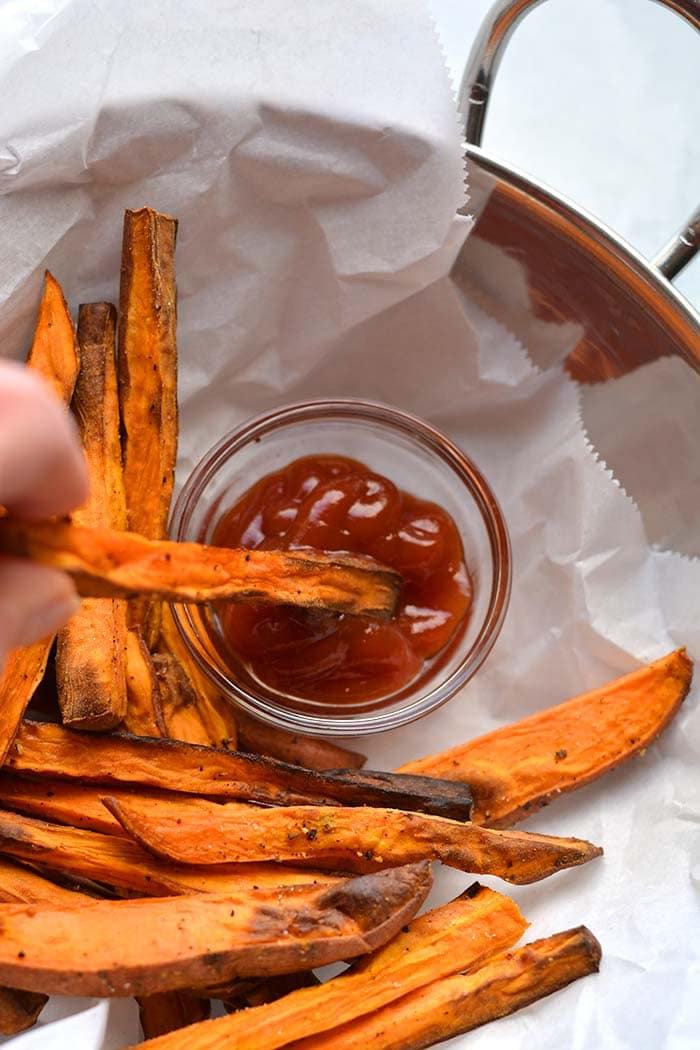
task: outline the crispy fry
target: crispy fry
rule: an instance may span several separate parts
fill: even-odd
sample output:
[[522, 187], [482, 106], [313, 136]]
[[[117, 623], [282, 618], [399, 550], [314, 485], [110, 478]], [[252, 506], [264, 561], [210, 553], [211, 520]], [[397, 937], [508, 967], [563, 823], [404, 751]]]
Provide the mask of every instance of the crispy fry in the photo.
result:
[[461, 785], [465, 790], [465, 794], [461, 797], [450, 792], [450, 788], [454, 788], [458, 782], [404, 774], [399, 775], [385, 772], [361, 769], [355, 770], [329, 770], [327, 775], [348, 779], [358, 788], [358, 805], [371, 804], [369, 800], [377, 794], [379, 799], [388, 790], [394, 791], [399, 787], [407, 798], [432, 800], [427, 805], [393, 804], [387, 800], [378, 804], [388, 808], [415, 809], [462, 821], [471, 819], [471, 802], [467, 803], [467, 795], [471, 798], [468, 785]]
[[184, 992], [175, 991], [160, 993], [146, 997], [139, 997], [139, 1012], [142, 1031], [145, 1039], [151, 1039], [183, 1027], [206, 1020], [210, 1016], [211, 1004], [208, 998], [203, 998]]
[[[72, 404], [83, 444], [90, 481], [90, 493], [87, 503], [73, 513], [72, 520], [77, 525], [125, 529], [126, 513], [121, 460], [120, 426], [115, 357], [115, 334], [116, 312], [110, 303], [82, 304], [79, 313], [78, 330], [81, 364]], [[124, 718], [127, 703], [125, 658], [126, 638], [126, 602], [118, 599], [101, 600], [87, 598], [79, 611], [58, 634], [56, 658], [56, 681], [63, 722], [77, 729], [94, 730], [113, 728]]]
[[[80, 892], [69, 890], [35, 873], [0, 857], [0, 900], [6, 902], [22, 902], [61, 908], [77, 907], [92, 898]], [[35, 1021], [49, 997], [37, 993], [21, 992], [14, 989], [0, 988], [0, 1033], [10, 1035], [28, 1029]], [[182, 1016], [181, 1026], [206, 1019], [210, 1014], [203, 1008], [196, 1012], [193, 1008], [184, 1013], [184, 1007], [177, 1003], [180, 1012], [175, 1016]], [[148, 1017], [160, 1016], [165, 1021], [168, 997], [177, 998], [177, 993], [170, 993], [163, 996], [164, 1003], [149, 1005]], [[154, 1036], [175, 1029], [176, 1023], [167, 1028], [163, 1022], [157, 1026], [153, 1023], [149, 1028], [149, 1033]], [[175, 1014], [175, 1003], [171, 1009]]]
[[[105, 789], [96, 786], [55, 779], [32, 779], [1, 771], [0, 776], [0, 803], [3, 807], [46, 820], [107, 834], [124, 836], [124, 831], [120, 824], [106, 809], [101, 801]], [[165, 797], [178, 798], [151, 789], [143, 798]], [[117, 798], [130, 797], [134, 794], [133, 788], [116, 791]]]
[[136, 534], [104, 528], [89, 528], [60, 523], [24, 523], [9, 517], [0, 520], [0, 551], [18, 557], [24, 557], [71, 574], [80, 594], [89, 597], [131, 597], [140, 593], [171, 601], [201, 604], [222, 600], [262, 604], [282, 604], [385, 617], [393, 615], [400, 585], [400, 575], [363, 556], [309, 551], [267, 551], [207, 547], [200, 544], [149, 540]]
[[30, 1028], [36, 1021], [48, 1000], [48, 996], [40, 993], [22, 991], [11, 988], [0, 987], [0, 1034], [7, 1036], [15, 1035]]
[[74, 827], [92, 830], [107, 834], [124, 835], [123, 829], [100, 803], [99, 789], [88, 785], [57, 780], [36, 780], [0, 772], [0, 803], [3, 807], [48, 821], [54, 821]]
[[228, 1013], [273, 1002], [301, 988], [318, 987], [321, 982], [312, 971], [302, 971], [298, 973], [265, 978], [256, 978], [231, 982], [227, 985], [221, 985], [208, 989], [206, 994], [212, 998], [221, 1000]]
[[[124, 442], [124, 472], [129, 529], [151, 539], [165, 539], [173, 487], [178, 435], [176, 321], [176, 291], [174, 265], [177, 220], [149, 208], [125, 212], [122, 250], [119, 317], [119, 390]], [[130, 604], [130, 625], [141, 626], [150, 645], [155, 643], [159, 628], [159, 606], [142, 599]]]
[[216, 1050], [229, 1046], [242, 1050], [274, 1050], [304, 1036], [311, 1036], [377, 1009], [440, 978], [482, 963], [496, 953], [516, 943], [527, 925], [514, 902], [491, 890], [475, 886], [457, 899], [418, 918], [381, 949], [363, 959], [349, 972], [314, 988], [295, 991], [279, 1001], [207, 1023], [148, 1044], [149, 1050]]
[[469, 782], [475, 798], [473, 821], [493, 827], [509, 827], [560, 795], [589, 783], [633, 755], [644, 751], [669, 724], [688, 692], [692, 676], [692, 663], [682, 648], [645, 667], [567, 701], [450, 750], [401, 766], [397, 771]]
[[86, 895], [66, 888], [53, 882], [39, 874], [0, 856], [0, 901], [45, 904], [53, 906], [68, 907], [72, 904], [79, 905]]
[[240, 976], [288, 973], [362, 955], [386, 943], [417, 911], [432, 885], [429, 865], [419, 864], [353, 879], [301, 899], [253, 892], [223, 896], [207, 894], [145, 900], [85, 902], [78, 910], [43, 909], [13, 904], [0, 905], [0, 980], [32, 992], [43, 988], [50, 994], [117, 996], [142, 995], [212, 983]]
[[29, 646], [14, 650], [8, 657], [4, 668], [0, 673], [0, 764], [4, 761], [11, 747], [25, 710], [43, 678], [53, 642], [53, 637]]
[[[164, 718], [168, 723], [168, 736], [193, 742], [203, 742], [228, 749], [235, 749], [237, 745], [237, 713], [196, 665], [185, 645], [174, 621], [170, 606], [165, 605], [162, 609], [160, 643], [159, 652], [175, 659], [185, 677], [184, 696], [195, 695], [197, 712], [193, 728], [175, 723], [174, 714], [178, 714], [180, 724], [183, 716], [182, 703], [183, 697], [173, 698], [174, 710], [164, 710]], [[206, 733], [206, 740], [193, 740], [195, 733]], [[187, 718], [193, 718], [190, 711]]]
[[582, 840], [509, 831], [500, 831], [429, 815], [366, 807], [349, 808], [312, 806], [264, 808], [238, 803], [220, 804], [199, 799], [163, 800], [104, 798], [105, 805], [135, 840], [159, 857], [190, 865], [258, 861], [331, 861], [337, 869], [362, 872], [429, 859], [475, 874], [491, 874], [517, 884], [537, 881], [563, 869], [584, 863], [602, 853], [601, 849]]
[[39, 373], [53, 389], [56, 396], [66, 404], [70, 404], [79, 370], [80, 355], [74, 327], [61, 287], [50, 272], [46, 270], [43, 295], [39, 310], [33, 342], [27, 361], [28, 366]]
[[[88, 897], [63, 888], [35, 873], [0, 857], [0, 900], [7, 902], [21, 902], [70, 908], [79, 906]], [[19, 991], [15, 989], [0, 987], [0, 1035], [14, 1035], [29, 1028], [35, 1023], [49, 997], [40, 993]]]
[[339, 769], [360, 769], [366, 763], [366, 756], [339, 746], [327, 740], [296, 734], [265, 724], [238, 710], [236, 716], [238, 731], [238, 747], [241, 751], [264, 755], [307, 768], [321, 771]]
[[[74, 327], [60, 287], [47, 270], [43, 295], [36, 326], [33, 343], [27, 365], [44, 378], [61, 400], [68, 404], [72, 397], [79, 369], [79, 352]], [[13, 652], [8, 657], [4, 670], [0, 671], [0, 765], [3, 763], [23, 715], [44, 675], [53, 640], [49, 638]]]
[[143, 639], [139, 628], [131, 628], [127, 631], [126, 646], [126, 671], [127, 709], [123, 725], [128, 732], [138, 735], [155, 737], [168, 735], [162, 712], [159, 685], [151, 655]]
[[125, 212], [121, 272], [119, 326], [119, 384], [124, 437], [124, 471], [130, 529], [145, 536], [158, 539], [166, 535], [173, 486], [177, 446], [176, 292], [174, 266], [177, 220], [150, 208]]
[[103, 599], [85, 598], [82, 603], [80, 610], [59, 633], [56, 652], [56, 675], [58, 696], [64, 724], [76, 730], [97, 731], [113, 728], [121, 722], [126, 711], [125, 652], [126, 640], [126, 603], [118, 599]]
[[529, 925], [512, 899], [477, 883], [473, 884], [455, 899], [418, 917], [393, 940], [378, 951], [355, 962], [346, 977], [353, 977], [344, 993], [339, 985], [336, 992], [346, 996], [350, 987], [370, 986], [379, 979], [405, 990], [408, 984], [417, 987], [440, 977], [480, 965], [485, 959], [516, 943]]
[[272, 891], [297, 886], [300, 893], [306, 893], [318, 885], [331, 886], [339, 882], [338, 877], [279, 865], [262, 864], [248, 865], [224, 865], [194, 868], [155, 860], [135, 843], [126, 838], [53, 824], [10, 812], [0, 812], [0, 852], [31, 863], [42, 864], [51, 871], [85, 878], [114, 887], [120, 895], [169, 896], [197, 893], [241, 893], [257, 889]]
[[[420, 1050], [512, 1013], [562, 988], [580, 978], [599, 971], [600, 945], [584, 926], [532, 942], [520, 948], [500, 954], [472, 973], [439, 980], [375, 1012], [314, 1037], [289, 1044], [287, 1050], [391, 1050]], [[209, 1050], [214, 1044], [180, 1043], [189, 1050]], [[179, 1047], [176, 1042], [146, 1044], [150, 1047]]]
[[200, 707], [190, 681], [176, 657], [169, 653], [157, 653], [152, 657], [160, 692], [160, 705], [166, 729], [166, 736], [172, 739], [200, 745], [207, 745], [220, 742], [211, 740], [211, 736], [204, 723]]
[[350, 771], [340, 774], [321, 773], [283, 764], [270, 759], [167, 740], [146, 739], [117, 734], [85, 736], [60, 726], [25, 720], [5, 765], [19, 773], [112, 785], [147, 785], [176, 792], [227, 798], [240, 798], [279, 805], [312, 804], [358, 804], [400, 809], [415, 809], [461, 820], [470, 817], [470, 794], [464, 785], [425, 778], [403, 778], [396, 775]]

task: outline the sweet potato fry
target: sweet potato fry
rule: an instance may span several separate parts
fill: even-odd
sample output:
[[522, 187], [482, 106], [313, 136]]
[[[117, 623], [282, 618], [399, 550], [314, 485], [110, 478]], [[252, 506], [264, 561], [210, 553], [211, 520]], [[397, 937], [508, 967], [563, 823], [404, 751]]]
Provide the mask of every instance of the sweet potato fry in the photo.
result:
[[138, 735], [155, 737], [168, 735], [161, 708], [160, 690], [151, 655], [143, 639], [139, 628], [131, 628], [127, 631], [126, 646], [126, 673], [127, 707], [123, 725], [128, 732]]
[[[149, 208], [125, 212], [122, 251], [119, 314], [119, 390], [124, 442], [124, 470], [129, 529], [151, 539], [165, 539], [173, 487], [178, 435], [176, 321], [176, 292], [174, 262], [177, 220]], [[141, 627], [149, 644], [154, 645], [158, 632], [159, 608], [142, 599], [130, 603], [130, 624]]]
[[582, 787], [635, 754], [642, 753], [669, 724], [689, 690], [692, 676], [692, 663], [682, 648], [647, 666], [572, 699], [452, 749], [400, 766], [399, 772], [440, 777], [467, 782], [475, 795], [473, 821], [493, 827], [507, 827], [518, 822], [561, 794]]
[[79, 611], [58, 634], [56, 654], [56, 673], [57, 689], [63, 723], [76, 730], [97, 731], [113, 728], [121, 722], [126, 712], [125, 650], [126, 646], [126, 603], [118, 599], [84, 598]]
[[279, 805], [318, 804], [378, 805], [387, 808], [420, 810], [459, 820], [468, 819], [470, 811], [470, 794], [465, 785], [426, 778], [403, 778], [395, 774], [372, 774], [350, 771], [340, 774], [321, 773], [283, 764], [270, 759], [167, 740], [147, 739], [116, 734], [86, 736], [56, 725], [25, 720], [6, 762], [8, 769], [34, 776], [78, 780], [84, 783], [124, 786], [147, 785], [180, 793], [228, 798], [240, 798]]
[[319, 771], [341, 769], [360, 769], [366, 763], [366, 757], [359, 753], [345, 748], [326, 740], [293, 733], [265, 724], [239, 710], [235, 713], [238, 732], [238, 749], [244, 752], [265, 755], [283, 761]]
[[213, 740], [204, 722], [198, 700], [191, 683], [180, 663], [171, 653], [155, 653], [152, 658], [160, 692], [160, 706], [166, 729], [166, 736], [172, 739], [200, 745], [219, 744], [218, 740]]
[[10, 812], [0, 811], [0, 853], [35, 864], [42, 864], [51, 871], [93, 880], [114, 887], [120, 895], [169, 896], [197, 893], [243, 893], [248, 890], [275, 891], [298, 886], [300, 893], [306, 893], [317, 886], [332, 886], [340, 882], [337, 876], [272, 864], [228, 865], [194, 868], [155, 860], [135, 843], [126, 838], [53, 824]]
[[24, 713], [36, 690], [43, 679], [54, 638], [50, 638], [10, 652], [4, 667], [0, 672], [0, 765], [4, 762], [14, 739]]
[[284, 604], [349, 613], [361, 613], [386, 618], [394, 613], [401, 576], [364, 556], [308, 551], [267, 551], [207, 547], [200, 544], [150, 540], [136, 534], [104, 528], [89, 528], [60, 523], [24, 523], [9, 517], [0, 520], [0, 551], [18, 557], [24, 557], [71, 574], [80, 594], [87, 597], [129, 598], [141, 593], [171, 601], [201, 604], [222, 600], [263, 604]]
[[404, 995], [407, 984], [416, 987], [447, 975], [481, 965], [487, 958], [516, 943], [529, 925], [512, 899], [476, 882], [455, 899], [418, 917], [393, 940], [378, 951], [356, 961], [344, 977], [348, 978], [348, 988], [353, 985], [359, 988], [378, 980], [398, 984]]
[[22, 991], [11, 988], [0, 987], [0, 1034], [6, 1036], [16, 1035], [30, 1028], [36, 1021], [48, 1000], [48, 996], [40, 993]]
[[[317, 1036], [284, 1045], [289, 1050], [396, 1050], [421, 1050], [514, 1012], [566, 986], [579, 978], [599, 971], [600, 945], [584, 926], [527, 944], [523, 947], [497, 956], [478, 969], [462, 976], [448, 977], [428, 985], [381, 1009]], [[214, 1043], [156, 1042], [146, 1044], [149, 1048], [185, 1048], [189, 1050], [213, 1050]]]
[[80, 355], [73, 322], [60, 286], [50, 272], [46, 270], [43, 295], [40, 306], [32, 345], [27, 362], [28, 366], [39, 373], [53, 389], [56, 396], [67, 404], [71, 401], [79, 370]]
[[108, 812], [104, 820], [105, 807], [100, 804], [99, 789], [88, 785], [56, 780], [36, 780], [0, 772], [0, 805], [5, 808], [39, 818], [45, 821], [54, 821], [74, 827], [92, 830], [107, 834], [124, 835], [123, 829]]
[[[80, 893], [67, 890], [36, 874], [0, 858], [0, 900], [46, 905], [54, 907], [77, 907], [90, 898]], [[154, 1037], [179, 1027], [206, 1019], [209, 1015], [210, 1002], [194, 996], [177, 993], [164, 993], [143, 1000], [139, 1003], [142, 1026], [146, 1038]], [[46, 999], [35, 994], [0, 988], [0, 1033], [13, 1034], [31, 1026]]]
[[[89, 898], [61, 887], [33, 872], [0, 857], [0, 902], [21, 902], [69, 908], [76, 907]], [[26, 1030], [34, 1024], [47, 1001], [48, 996], [34, 992], [26, 992], [0, 987], [0, 1035], [13, 1035]]]
[[[100, 802], [105, 790], [94, 785], [86, 785], [76, 782], [53, 779], [33, 779], [12, 774], [2, 770], [0, 774], [0, 803], [2, 807], [42, 819], [102, 833], [123, 836], [125, 831]], [[129, 797], [136, 792], [130, 789], [116, 790], [117, 798]], [[146, 798], [170, 796], [152, 789]], [[173, 800], [179, 796], [172, 794]]]
[[[479, 965], [492, 955], [516, 942], [527, 927], [514, 902], [499, 894], [475, 884], [453, 902], [429, 912], [415, 920], [383, 948], [360, 959], [340, 977], [325, 983], [322, 991], [312, 974], [299, 974], [257, 981], [240, 981], [230, 986], [207, 989], [209, 997], [223, 999], [228, 1012], [273, 1003], [284, 995], [289, 997], [266, 1015], [258, 1011], [245, 1014], [246, 1034], [260, 1049], [287, 1044], [288, 1039], [297, 1037], [300, 1031], [321, 1031], [324, 1023], [337, 1024], [337, 1017], [350, 1018], [377, 1008], [415, 988], [462, 969]], [[304, 987], [317, 988], [313, 996], [290, 997], [290, 993]], [[242, 1031], [227, 1031], [224, 1035], [238, 1046]], [[304, 977], [309, 978], [305, 983], [291, 983]]]
[[414, 915], [429, 891], [432, 881], [428, 864], [418, 864], [352, 879], [299, 900], [291, 896], [276, 900], [265, 894], [192, 895], [173, 898], [85, 902], [79, 910], [43, 909], [15, 904], [0, 904], [0, 981], [30, 991], [43, 989], [50, 994], [116, 996], [143, 995], [204, 985], [238, 976], [286, 974], [365, 954], [386, 942]]
[[119, 383], [124, 436], [124, 469], [130, 529], [145, 536], [159, 538], [166, 536], [177, 451], [177, 384], [175, 250], [178, 220], [149, 208], [125, 212], [122, 251], [119, 313]]
[[208, 998], [201, 998], [186, 992], [164, 992], [139, 999], [139, 1012], [142, 1031], [145, 1039], [150, 1039], [205, 1020], [210, 1016], [211, 1004]]
[[331, 861], [337, 869], [362, 872], [424, 860], [435, 860], [470, 873], [495, 875], [515, 884], [537, 881], [563, 869], [584, 863], [602, 853], [601, 849], [581, 840], [509, 831], [500, 831], [429, 815], [366, 807], [349, 808], [308, 806], [264, 808], [236, 803], [220, 804], [199, 799], [150, 801], [123, 796], [120, 800], [107, 797], [104, 804], [135, 840], [159, 857], [187, 864], [208, 864], [257, 861]]
[[241, 1050], [274, 1050], [298, 1039], [317, 1034], [391, 1003], [410, 992], [438, 979], [482, 963], [496, 953], [516, 943], [527, 925], [514, 902], [491, 890], [475, 886], [455, 900], [416, 919], [384, 947], [359, 961], [352, 970], [315, 988], [295, 991], [276, 1002], [197, 1026], [146, 1045], [165, 1050], [212, 1050], [228, 1046]]
[[[82, 440], [90, 481], [90, 494], [87, 502], [73, 513], [72, 520], [76, 525], [125, 529], [126, 513], [122, 472], [120, 426], [115, 357], [116, 312], [110, 303], [94, 303], [80, 306], [78, 330], [81, 364], [72, 404]], [[94, 730], [114, 728], [124, 718], [127, 703], [125, 658], [126, 638], [126, 602], [119, 599], [88, 599], [83, 602], [80, 610], [58, 634], [56, 657], [56, 682], [63, 723], [77, 729]]]
[[[61, 400], [68, 404], [72, 397], [79, 369], [79, 352], [74, 327], [59, 285], [47, 270], [45, 278], [45, 286], [36, 326], [33, 344], [28, 357], [28, 366], [42, 376]], [[43, 678], [54, 638], [50, 638], [11, 653], [6, 662], [4, 670], [0, 671], [0, 766], [4, 760], [26, 708]]]
[[72, 903], [77, 906], [88, 896], [57, 884], [37, 873], [0, 856], [0, 902], [20, 902], [42, 904], [61, 907], [70, 907]]
[[[235, 749], [237, 745], [237, 713], [196, 665], [188, 651], [174, 621], [170, 606], [166, 605], [162, 608], [160, 631], [159, 653], [176, 661], [185, 680], [182, 684], [183, 694], [172, 699], [173, 710], [163, 710], [163, 718], [168, 724], [168, 730], [165, 735], [190, 742], [205, 743], [228, 749]], [[194, 696], [196, 703], [196, 716], [186, 702]], [[207, 734], [205, 739], [194, 739], [201, 734]]]
[[208, 989], [206, 993], [211, 998], [221, 1000], [227, 1012], [232, 1013], [241, 1010], [274, 1002], [301, 988], [317, 987], [322, 983], [311, 970], [297, 973], [265, 978], [256, 978], [231, 982], [227, 985], [221, 985]]

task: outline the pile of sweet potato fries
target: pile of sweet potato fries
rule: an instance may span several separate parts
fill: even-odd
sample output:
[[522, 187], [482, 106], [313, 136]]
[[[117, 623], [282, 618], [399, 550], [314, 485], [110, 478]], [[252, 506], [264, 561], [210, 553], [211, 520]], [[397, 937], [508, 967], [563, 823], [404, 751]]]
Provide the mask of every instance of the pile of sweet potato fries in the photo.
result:
[[[689, 689], [693, 667], [682, 649], [602, 687], [443, 753], [409, 763], [392, 773], [362, 772], [363, 756], [329, 743], [272, 729], [231, 708], [192, 661], [163, 599], [195, 601], [224, 597], [390, 614], [400, 580], [365, 559], [271, 552], [225, 552], [166, 542], [177, 449], [175, 220], [146, 208], [125, 215], [119, 312], [108, 302], [80, 306], [76, 333], [60, 287], [48, 273], [29, 362], [72, 408], [82, 437], [91, 481], [90, 499], [67, 523], [0, 522], [0, 549], [70, 570], [85, 598], [80, 611], [55, 638], [12, 653], [0, 685], [0, 1032], [10, 1036], [33, 1025], [51, 994], [137, 997], [147, 1047], [177, 1050], [323, 1050], [419, 1050], [514, 1011], [598, 969], [600, 945], [584, 926], [515, 948], [528, 924], [511, 898], [467, 880], [458, 899], [416, 917], [431, 887], [431, 861], [516, 884], [532, 882], [600, 856], [601, 848], [585, 841], [508, 829], [564, 792], [579, 788], [650, 745], [671, 720]], [[63, 725], [26, 719], [25, 710], [43, 681], [56, 695]], [[320, 983], [313, 970], [339, 960], [351, 963], [344, 973]], [[209, 1020], [212, 1000], [224, 1003], [226, 1014]]]

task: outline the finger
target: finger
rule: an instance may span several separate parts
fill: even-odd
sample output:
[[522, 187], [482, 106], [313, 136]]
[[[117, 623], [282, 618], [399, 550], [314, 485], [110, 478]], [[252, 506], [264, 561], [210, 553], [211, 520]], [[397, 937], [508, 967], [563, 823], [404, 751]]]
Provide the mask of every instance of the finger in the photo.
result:
[[12, 649], [29, 644], [51, 636], [80, 608], [80, 602], [70, 578], [63, 573], [20, 560], [2, 557], [0, 561], [0, 650], [3, 655]]
[[10, 362], [0, 362], [0, 503], [12, 511], [25, 517], [42, 518], [66, 513], [87, 499], [88, 483], [84, 458], [75, 426], [67, 409], [58, 401], [44, 382], [28, 369]]

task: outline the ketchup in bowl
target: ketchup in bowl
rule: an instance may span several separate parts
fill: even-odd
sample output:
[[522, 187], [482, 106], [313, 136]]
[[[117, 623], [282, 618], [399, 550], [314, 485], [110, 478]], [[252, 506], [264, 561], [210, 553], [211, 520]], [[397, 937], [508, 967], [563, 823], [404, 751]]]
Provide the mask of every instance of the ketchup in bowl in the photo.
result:
[[358, 461], [335, 455], [320, 455], [301, 458], [252, 485], [216, 525], [211, 541], [216, 545], [254, 549], [312, 549], [366, 554], [397, 570], [404, 579], [396, 617], [387, 623], [366, 617], [292, 608], [223, 604], [219, 610], [220, 626], [231, 651], [253, 677], [276, 692], [320, 703], [364, 703], [392, 696], [436, 662], [468, 622], [472, 596], [472, 585], [459, 534], [452, 518], [442, 508], [405, 492]]

